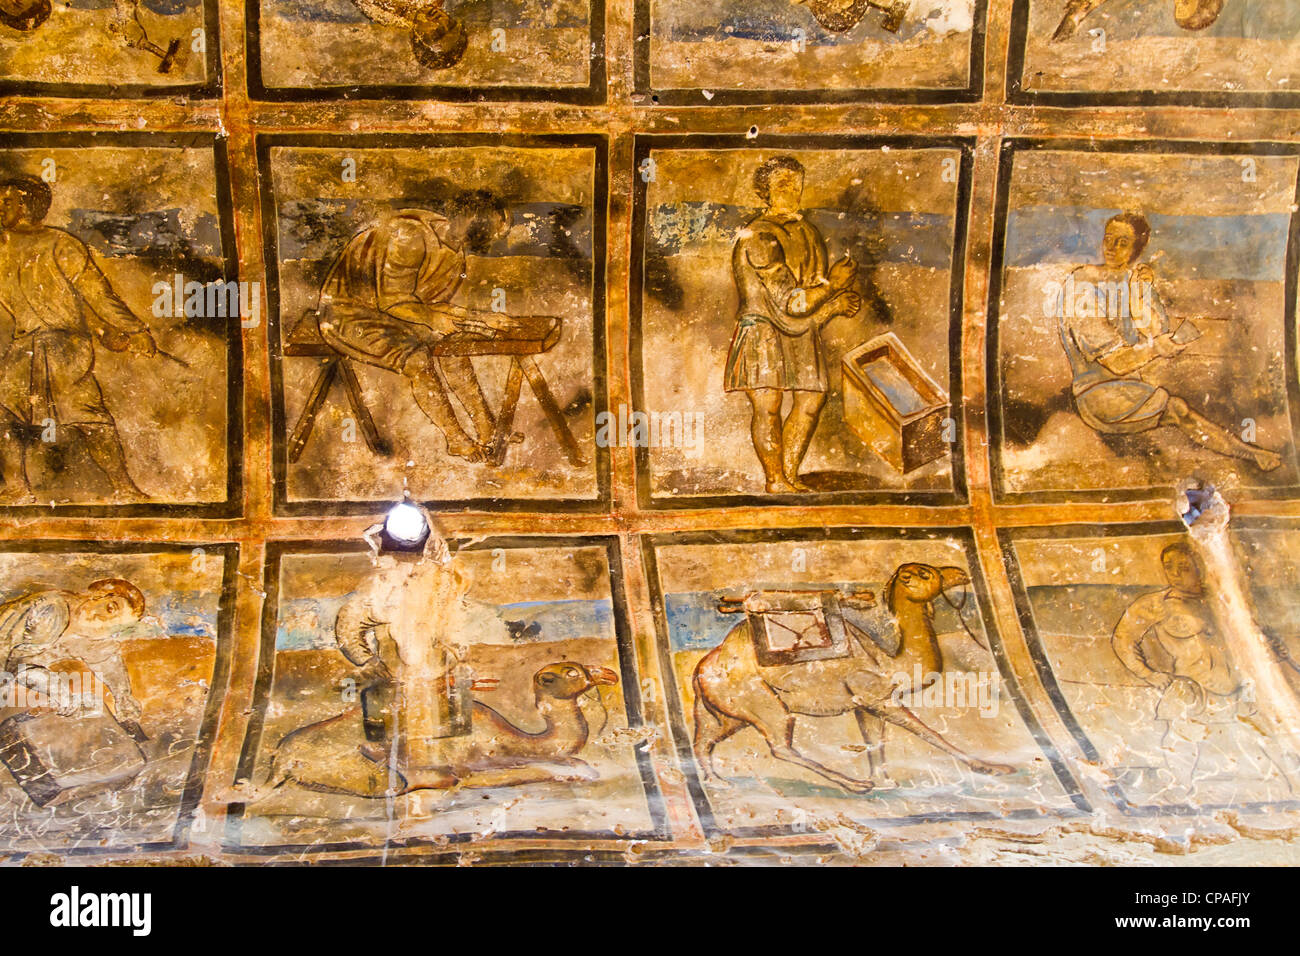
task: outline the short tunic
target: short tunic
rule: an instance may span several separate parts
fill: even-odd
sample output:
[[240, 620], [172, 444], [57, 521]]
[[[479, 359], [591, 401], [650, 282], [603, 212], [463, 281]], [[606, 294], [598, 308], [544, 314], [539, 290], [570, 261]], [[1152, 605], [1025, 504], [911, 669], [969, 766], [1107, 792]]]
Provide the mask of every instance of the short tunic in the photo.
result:
[[726, 391], [745, 391], [764, 388], [821, 392], [828, 390], [828, 373], [820, 331], [814, 324], [794, 334], [802, 319], [786, 312], [786, 301], [796, 289], [810, 290], [826, 283], [826, 247], [816, 228], [799, 217], [784, 221], [765, 214], [750, 222], [741, 232], [733, 249], [733, 275], [740, 298], [735, 330], [726, 365], [724, 384]]

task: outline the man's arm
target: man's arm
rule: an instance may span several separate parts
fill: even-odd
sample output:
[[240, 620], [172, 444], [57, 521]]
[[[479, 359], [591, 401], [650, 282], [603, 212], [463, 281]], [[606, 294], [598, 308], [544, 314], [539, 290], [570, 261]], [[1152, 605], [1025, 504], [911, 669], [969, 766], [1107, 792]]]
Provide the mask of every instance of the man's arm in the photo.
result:
[[[403, 265], [419, 271], [417, 283], [410, 289], [380, 288], [378, 299], [383, 312], [405, 321], [423, 325], [444, 336], [459, 331], [489, 336], [518, 329], [518, 323], [508, 315], [456, 305], [449, 301], [459, 285], [464, 265], [463, 257], [439, 243], [435, 235], [413, 223], [400, 221], [392, 229], [385, 252], [385, 261]], [[437, 260], [433, 266], [427, 261], [431, 258]]]
[[[375, 240], [384, 242], [383, 250], [376, 250], [374, 264], [366, 262], [366, 273], [374, 269], [375, 294], [377, 307], [388, 314], [398, 315], [398, 309], [409, 309], [437, 299], [429, 297], [427, 289], [421, 289], [410, 277], [418, 274], [424, 263], [426, 252], [424, 230], [414, 222], [399, 218], [391, 223], [386, 231], [377, 227], [372, 234]], [[388, 273], [390, 267], [407, 280], [399, 286]]]
[[46, 591], [25, 596], [0, 606], [0, 647], [3, 651], [4, 669], [11, 673], [63, 634], [72, 618], [67, 600], [58, 592]]
[[114, 710], [119, 720], [128, 721], [138, 721], [142, 711], [141, 705], [132, 694], [131, 682], [120, 652], [115, 646], [112, 652], [92, 664], [92, 669], [112, 694], [114, 699]]
[[1126, 376], [1159, 359], [1178, 354], [1184, 347], [1173, 342], [1170, 334], [1157, 335], [1153, 338], [1145, 338], [1133, 345], [1127, 345], [1113, 329], [1107, 328], [1104, 335], [1089, 337], [1089, 331], [1097, 332], [1105, 322], [1104, 318], [1092, 320], [1092, 325], [1085, 317], [1072, 320], [1061, 318], [1062, 332], [1070, 336], [1079, 352], [1090, 361], [1095, 361], [1114, 374], [1120, 376]]
[[[1135, 268], [1129, 275], [1129, 290], [1130, 312], [1135, 328], [1143, 331], [1150, 336], [1161, 336], [1171, 331], [1167, 311], [1155, 288], [1155, 275], [1150, 265], [1144, 264]], [[1133, 311], [1131, 303], [1140, 303], [1141, 307], [1140, 311]]]
[[823, 294], [823, 289], [799, 289], [793, 273], [785, 262], [785, 252], [774, 236], [759, 232], [749, 234], [736, 243], [736, 265], [741, 269], [749, 268], [763, 285], [780, 315], [770, 316], [774, 325], [788, 336], [800, 336], [812, 327], [806, 316], [811, 307], [800, 313], [789, 313], [791, 299], [797, 299], [796, 290], [809, 302]]
[[735, 257], [741, 259], [736, 265], [751, 267], [778, 306], [780, 314], [769, 317], [775, 326], [785, 335], [801, 335], [850, 309], [846, 298], [851, 295], [836, 288], [831, 282], [824, 280], [810, 287], [798, 285], [793, 273], [786, 264], [780, 244], [774, 237], [759, 232], [743, 237], [736, 246]]
[[1157, 360], [1174, 357], [1187, 346], [1173, 341], [1172, 333], [1163, 333], [1148, 341], [1144, 341], [1132, 346], [1121, 346], [1098, 357], [1100, 364], [1108, 370], [1118, 375], [1127, 375]]
[[1131, 374], [1154, 361], [1160, 357], [1151, 343], [1143, 342], [1132, 346], [1120, 345], [1111, 350], [1096, 356], [1096, 360], [1109, 371], [1120, 376]]
[[144, 337], [152, 344], [148, 326], [140, 320], [117, 294], [107, 277], [98, 267], [86, 246], [78, 239], [69, 235], [61, 238], [55, 246], [55, 256], [58, 267], [75, 289], [85, 305], [93, 311], [101, 327], [98, 332], [109, 330], [123, 334], [129, 338]]
[[78, 712], [79, 702], [61, 701], [57, 692], [54, 674], [40, 662], [41, 653], [66, 631], [71, 615], [66, 597], [57, 592], [41, 592], [18, 599], [0, 607], [0, 646], [3, 650], [4, 666], [0, 676], [0, 688], [10, 683], [18, 684], [56, 704], [59, 713], [67, 717]]
[[405, 253], [407, 262], [417, 261], [419, 268], [415, 290], [416, 297], [426, 305], [449, 304], [463, 282], [467, 269], [466, 257], [464, 252], [449, 245], [435, 226], [427, 222], [403, 222], [394, 233], [394, 242], [410, 243], [418, 248], [418, 254]]
[[336, 617], [334, 630], [336, 642], [341, 652], [348, 661], [359, 668], [358, 683], [364, 686], [392, 679], [392, 675], [379, 650], [377, 629], [387, 627], [387, 623], [375, 621], [368, 601], [363, 593], [355, 596], [342, 605]]
[[793, 308], [794, 302], [787, 307], [787, 313], [794, 315], [806, 315], [812, 319], [814, 326], [819, 327], [841, 315], [855, 315], [861, 307], [861, 297], [853, 291], [858, 269], [857, 263], [846, 255], [827, 269], [824, 264], [828, 261], [828, 254], [824, 240], [819, 231], [810, 227], [815, 245], [816, 261], [821, 263], [811, 287], [805, 283], [804, 310]]
[[1117, 656], [1127, 669], [1146, 683], [1159, 687], [1167, 686], [1171, 679], [1170, 675], [1155, 670], [1148, 665], [1140, 650], [1140, 642], [1161, 617], [1151, 603], [1160, 599], [1160, 594], [1139, 598], [1126, 610], [1115, 628], [1112, 638], [1112, 646]]

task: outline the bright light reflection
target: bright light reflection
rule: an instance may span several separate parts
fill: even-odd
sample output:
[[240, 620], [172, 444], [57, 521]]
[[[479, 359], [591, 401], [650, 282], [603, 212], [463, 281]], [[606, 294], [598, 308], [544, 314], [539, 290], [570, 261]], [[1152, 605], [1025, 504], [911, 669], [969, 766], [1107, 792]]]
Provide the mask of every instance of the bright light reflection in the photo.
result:
[[418, 509], [409, 504], [402, 503], [393, 507], [386, 517], [385, 530], [393, 540], [408, 544], [418, 543], [426, 534], [427, 526], [424, 516]]

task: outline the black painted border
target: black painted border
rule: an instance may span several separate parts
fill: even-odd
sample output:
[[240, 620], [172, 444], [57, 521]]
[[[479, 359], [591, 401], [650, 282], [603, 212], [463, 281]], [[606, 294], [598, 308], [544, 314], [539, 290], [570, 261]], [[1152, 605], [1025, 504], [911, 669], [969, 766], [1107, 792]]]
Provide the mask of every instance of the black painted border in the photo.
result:
[[[386, 504], [378, 500], [289, 499], [287, 449], [288, 425], [284, 398], [283, 360], [279, 291], [278, 221], [270, 150], [282, 147], [361, 149], [493, 146], [521, 148], [586, 148], [594, 151], [593, 175], [592, 332], [593, 416], [608, 408], [606, 293], [608, 190], [608, 139], [604, 134], [538, 135], [454, 133], [450, 134], [371, 134], [349, 135], [296, 134], [257, 134], [256, 141], [259, 187], [267, 281], [267, 330], [270, 357], [273, 476], [273, 509], [276, 516], [372, 515]], [[475, 498], [425, 502], [431, 511], [460, 511], [578, 513], [599, 513], [608, 508], [611, 495], [611, 459], [608, 447], [592, 448], [596, 477], [596, 494], [590, 498]]]
[[[743, 838], [785, 837], [799, 835], [792, 827], [774, 826], [724, 830], [715, 818], [696, 763], [673, 662], [662, 584], [658, 569], [657, 551], [661, 548], [684, 545], [739, 544], [756, 542], [905, 541], [946, 539], [962, 545], [984, 628], [1003, 684], [1002, 694], [1012, 698], [1024, 727], [1043, 752], [1071, 804], [1049, 812], [1064, 819], [1091, 813], [1091, 808], [1078, 785], [1030, 708], [1009, 660], [993, 614], [993, 604], [982, 572], [973, 530], [967, 527], [933, 528], [853, 527], [691, 532], [646, 535], [641, 538], [642, 558], [650, 593], [661, 672], [664, 676], [667, 710], [678, 759], [698, 816], [710, 838], [729, 836]], [[871, 825], [884, 827], [943, 822], [968, 822], [1044, 818], [1041, 808], [1028, 808], [1000, 815], [989, 811], [954, 811], [870, 820]]]
[[[694, 496], [653, 495], [648, 447], [636, 447], [636, 479], [638, 507], [653, 511], [692, 510], [732, 507], [810, 506], [867, 504], [962, 505], [968, 502], [963, 421], [965, 412], [962, 390], [962, 350], [964, 289], [975, 139], [960, 137], [818, 135], [762, 136], [752, 140], [743, 135], [683, 134], [637, 134], [634, 139], [634, 168], [640, 169], [653, 150], [698, 149], [822, 149], [826, 150], [917, 149], [950, 149], [958, 152], [960, 159], [955, 203], [949, 303], [948, 370], [949, 415], [954, 421], [958, 439], [950, 444], [951, 490], [866, 489], [851, 491], [772, 495], [746, 494]], [[643, 347], [644, 270], [648, 183], [639, 175], [635, 176], [629, 283], [629, 336], [630, 390], [635, 409], [645, 409]]]
[[[164, 517], [235, 518], [243, 514], [244, 389], [243, 346], [240, 317], [234, 316], [227, 321], [226, 410], [226, 500], [199, 504], [148, 502], [117, 505], [70, 504], [0, 506], [0, 516]], [[210, 132], [176, 133], [79, 131], [54, 133], [0, 133], [0, 150], [79, 147], [211, 149], [213, 153], [225, 282], [238, 281], [239, 254], [236, 246], [226, 138]]]
[[[990, 261], [985, 366], [991, 484], [995, 501], [1000, 504], [1063, 503], [1101, 503], [1131, 501], [1165, 500], [1172, 493], [1173, 477], [1168, 485], [1083, 491], [1055, 490], [1007, 492], [1002, 454], [1003, 439], [1002, 372], [999, 357], [999, 331], [1004, 280], [1011, 183], [1015, 154], [1028, 151], [1047, 151], [1093, 153], [1240, 156], [1300, 156], [1300, 144], [1277, 142], [1215, 142], [1170, 140], [1114, 141], [1032, 138], [1008, 138], [1001, 141]], [[1297, 290], [1300, 283], [1300, 213], [1292, 212], [1286, 263], [1283, 315], [1285, 326], [1285, 368], [1293, 447], [1300, 449], [1300, 375], [1297, 371]], [[1252, 500], [1292, 499], [1300, 496], [1300, 483], [1288, 486], [1246, 487]], [[1295, 207], [1300, 209], [1300, 178], [1298, 174], [1295, 195]]]
[[[542, 536], [508, 535], [469, 540], [455, 539], [448, 541], [453, 552], [502, 549], [603, 548], [607, 561], [614, 626], [626, 720], [631, 730], [645, 726], [635, 647], [623, 575], [619, 537], [611, 535]], [[366, 554], [355, 540], [275, 540], [267, 543], [261, 637], [251, 714], [235, 775], [238, 781], [249, 780], [255, 774], [265, 726], [265, 714], [273, 688], [280, 599], [280, 569], [285, 556], [316, 554]], [[494, 835], [494, 840], [537, 839], [570, 841], [613, 840], [667, 842], [671, 837], [663, 799], [648, 751], [640, 747], [633, 748], [653, 829], [642, 831], [509, 831]], [[359, 841], [304, 844], [245, 845], [241, 843], [245, 803], [228, 804], [224, 850], [259, 855], [322, 853], [380, 849], [373, 843]], [[386, 845], [384, 852], [443, 845], [427, 838], [411, 838]], [[483, 842], [477, 833], [446, 834], [444, 842], [454, 845]]]

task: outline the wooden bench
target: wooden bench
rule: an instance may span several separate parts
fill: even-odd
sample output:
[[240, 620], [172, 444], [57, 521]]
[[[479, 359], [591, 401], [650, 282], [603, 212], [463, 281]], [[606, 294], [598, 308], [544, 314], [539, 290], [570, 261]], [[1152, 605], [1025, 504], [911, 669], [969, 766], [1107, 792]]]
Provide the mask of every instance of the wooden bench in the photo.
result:
[[[511, 356], [501, 409], [497, 413], [493, 444], [495, 451], [491, 464], [502, 465], [513, 434], [513, 423], [523, 383], [526, 379], [571, 465], [582, 466], [587, 463], [533, 356], [550, 351], [559, 341], [563, 324], [558, 317], [542, 316], [518, 320], [523, 327], [512, 337], [489, 337], [461, 332], [448, 336], [432, 347], [434, 356]], [[341, 376], [349, 406], [361, 428], [365, 442], [372, 452], [385, 457], [392, 454], [392, 445], [382, 437], [363, 398], [352, 360], [329, 347], [320, 334], [315, 310], [307, 310], [288, 336], [282, 353], [287, 357], [311, 357], [323, 360], [304, 409], [293, 429], [288, 444], [288, 461], [298, 462], [312, 433], [318, 415], [336, 378]]]

